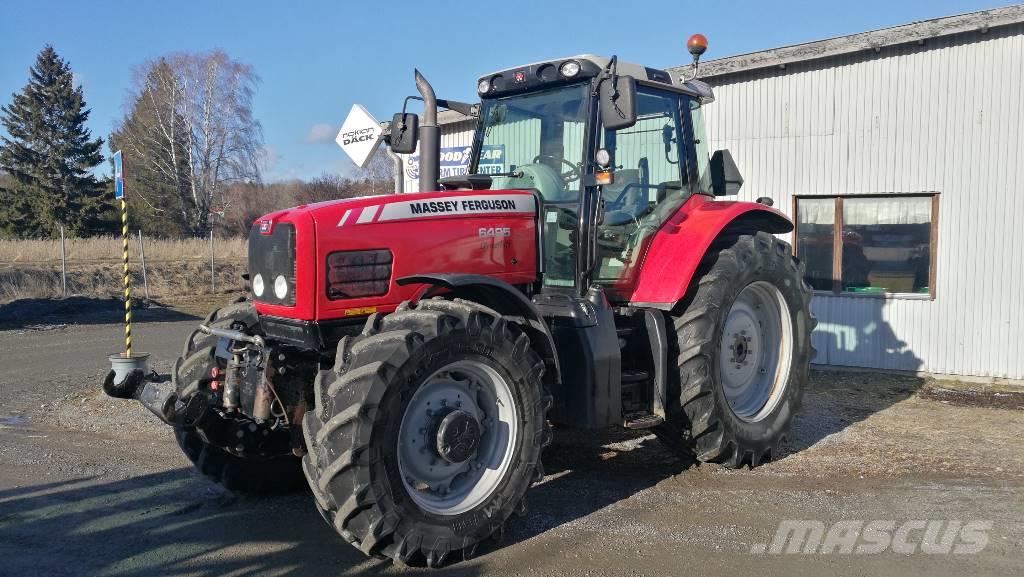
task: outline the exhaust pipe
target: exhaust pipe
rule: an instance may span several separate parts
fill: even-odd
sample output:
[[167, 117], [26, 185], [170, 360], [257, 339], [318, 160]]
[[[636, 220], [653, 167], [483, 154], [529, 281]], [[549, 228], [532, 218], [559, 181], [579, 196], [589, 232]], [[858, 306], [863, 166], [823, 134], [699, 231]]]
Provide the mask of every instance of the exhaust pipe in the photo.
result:
[[419, 188], [420, 192], [434, 191], [438, 189], [440, 154], [440, 134], [437, 122], [437, 100], [433, 89], [430, 84], [419, 71], [415, 69], [415, 82], [418, 90], [423, 99], [424, 107], [423, 118], [419, 127], [420, 146], [419, 179]]

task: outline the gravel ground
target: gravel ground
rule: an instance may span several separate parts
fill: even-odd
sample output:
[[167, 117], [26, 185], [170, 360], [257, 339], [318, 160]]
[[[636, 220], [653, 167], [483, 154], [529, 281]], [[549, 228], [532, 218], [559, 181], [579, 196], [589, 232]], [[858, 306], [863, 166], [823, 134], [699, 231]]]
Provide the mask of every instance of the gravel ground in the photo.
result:
[[[1011, 389], [986, 390], [910, 377], [867, 373], [815, 371], [787, 456], [753, 470], [731, 471], [715, 466], [694, 466], [663, 451], [652, 436], [620, 431], [558, 430], [545, 458], [546, 478], [529, 493], [529, 514], [510, 522], [503, 542], [489, 545], [478, 558], [456, 564], [434, 575], [731, 575], [741, 573], [800, 575], [846, 574], [1017, 575], [1024, 562], [1024, 394]], [[194, 474], [166, 428], [136, 403], [108, 399], [97, 391], [107, 367], [105, 355], [117, 349], [121, 330], [99, 318], [91, 324], [44, 323], [0, 332], [0, 575], [352, 575], [420, 572], [364, 558], [325, 526], [305, 494], [273, 499], [238, 498]], [[840, 520], [892, 520], [991, 521], [987, 545], [979, 555], [881, 552], [873, 555], [759, 554], [783, 520], [818, 520], [828, 526]], [[154, 354], [154, 369], [165, 373], [195, 320], [171, 311], [150, 310], [136, 331], [137, 343]]]

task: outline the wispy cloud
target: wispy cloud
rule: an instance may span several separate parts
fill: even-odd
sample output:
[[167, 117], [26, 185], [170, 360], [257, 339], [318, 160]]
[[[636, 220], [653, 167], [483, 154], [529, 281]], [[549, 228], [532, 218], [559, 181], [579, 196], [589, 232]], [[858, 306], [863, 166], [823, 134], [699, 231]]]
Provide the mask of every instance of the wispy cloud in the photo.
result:
[[310, 143], [320, 143], [333, 141], [336, 133], [335, 129], [332, 125], [325, 123], [317, 123], [310, 128], [305, 138], [305, 142]]

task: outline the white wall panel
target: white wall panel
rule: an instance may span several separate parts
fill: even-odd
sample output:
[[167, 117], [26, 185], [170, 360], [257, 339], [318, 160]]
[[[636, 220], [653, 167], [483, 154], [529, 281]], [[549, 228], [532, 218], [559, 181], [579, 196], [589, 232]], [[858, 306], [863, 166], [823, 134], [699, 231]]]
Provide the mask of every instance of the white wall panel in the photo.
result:
[[1021, 145], [1024, 62], [1024, 25], [1015, 26], [934, 39], [923, 46], [914, 44], [770, 69], [707, 79], [715, 87], [716, 101], [704, 109], [712, 148], [729, 148], [746, 180], [740, 198], [747, 200], [770, 195], [787, 214], [792, 210], [793, 195], [933, 192], [940, 192], [936, 300], [818, 295], [812, 305], [822, 325], [814, 336], [820, 363], [1024, 379], [1024, 252], [1021, 248], [1024, 213], [1024, 155]]

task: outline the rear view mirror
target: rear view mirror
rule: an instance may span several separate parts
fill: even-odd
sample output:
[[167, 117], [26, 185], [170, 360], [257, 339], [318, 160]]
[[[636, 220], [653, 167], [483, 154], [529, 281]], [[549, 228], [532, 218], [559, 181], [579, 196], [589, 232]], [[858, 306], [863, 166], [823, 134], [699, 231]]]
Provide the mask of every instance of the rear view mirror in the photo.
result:
[[417, 146], [418, 136], [418, 115], [411, 113], [396, 113], [393, 117], [390, 127], [390, 131], [389, 144], [392, 151], [397, 154], [411, 154], [415, 152]]
[[710, 162], [710, 169], [712, 185], [712, 191], [715, 196], [721, 196], [734, 195], [738, 193], [743, 183], [743, 179], [729, 151], [727, 150], [717, 150], [712, 156]]
[[601, 119], [605, 129], [614, 130], [634, 126], [637, 120], [636, 99], [636, 86], [635, 79], [630, 76], [616, 76], [611, 78], [604, 79], [599, 86], [599, 95]]

